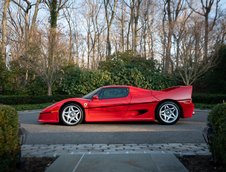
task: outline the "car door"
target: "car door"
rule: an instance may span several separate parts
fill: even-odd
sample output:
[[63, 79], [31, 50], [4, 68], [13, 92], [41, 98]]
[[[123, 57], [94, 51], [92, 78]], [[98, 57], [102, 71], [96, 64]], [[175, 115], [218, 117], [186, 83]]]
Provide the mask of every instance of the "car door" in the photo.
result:
[[89, 103], [87, 120], [90, 121], [119, 121], [124, 120], [128, 108], [128, 104], [130, 103], [131, 98], [129, 92], [129, 88], [127, 87], [106, 87], [108, 88], [103, 88], [98, 94], [98, 99], [92, 99]]

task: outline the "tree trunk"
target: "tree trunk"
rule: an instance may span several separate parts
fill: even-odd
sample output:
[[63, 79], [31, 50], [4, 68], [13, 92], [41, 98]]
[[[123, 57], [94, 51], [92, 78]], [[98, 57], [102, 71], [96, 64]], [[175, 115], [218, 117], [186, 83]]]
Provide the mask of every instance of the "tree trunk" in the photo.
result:
[[10, 0], [5, 0], [4, 6], [3, 9], [2, 24], [2, 43], [1, 50], [3, 62], [4, 64], [6, 61], [6, 43], [7, 31], [6, 26], [7, 28], [7, 11], [9, 6]]
[[129, 45], [130, 41], [130, 33], [131, 23], [131, 19], [128, 24], [127, 36], [126, 43], [126, 50], [129, 50], [130, 48], [130, 43]]
[[170, 68], [171, 54], [171, 50], [172, 34], [173, 34], [172, 25], [173, 25], [171, 15], [171, 0], [168, 0], [167, 3], [167, 8], [168, 24], [168, 30], [167, 39], [166, 52], [165, 63], [164, 68], [164, 72], [165, 74], [169, 74], [170, 72]]
[[133, 16], [134, 14], [134, 28], [133, 47], [134, 52], [138, 51], [137, 50], [137, 44], [138, 28], [138, 23], [140, 15], [140, 7], [142, 0], [137, 0], [137, 2], [134, 2], [133, 6], [134, 5], [135, 8], [135, 4], [136, 3], [136, 8], [132, 9], [134, 10], [133, 14], [134, 12]]
[[52, 95], [52, 84], [54, 81], [55, 69], [54, 64], [55, 60], [54, 53], [54, 49], [56, 46], [57, 23], [58, 13], [57, 0], [52, 0], [50, 6], [50, 20], [49, 43], [49, 47], [48, 62], [47, 75], [48, 91], [48, 95]]
[[204, 43], [204, 62], [207, 63], [208, 50], [208, 46], [209, 32], [209, 28], [208, 17], [208, 13], [206, 13], [205, 18], [205, 28]]
[[78, 34], [76, 31], [75, 36], [75, 46], [76, 48], [75, 49], [76, 53], [75, 51], [76, 57], [76, 65], [80, 66], [79, 65], [79, 39], [78, 41], [79, 37], [78, 39]]
[[121, 25], [121, 40], [120, 38], [121, 42], [120, 40], [121, 44], [121, 51], [124, 52], [125, 51], [124, 44], [124, 23], [125, 25], [124, 16], [124, 3], [122, 0], [121, 9], [122, 7], [121, 13], [121, 17], [120, 21]]
[[55, 73], [55, 69], [54, 64], [55, 62], [54, 49], [56, 45], [56, 28], [50, 28], [49, 35], [50, 33], [49, 38], [49, 48], [48, 59], [47, 76], [46, 81], [47, 79], [48, 87], [48, 95], [52, 95], [52, 88], [51, 90], [52, 84], [49, 83], [52, 83], [54, 79], [53, 80]]
[[195, 36], [195, 57], [194, 61], [196, 65], [198, 62], [198, 61], [200, 54], [200, 45], [199, 47], [200, 41], [200, 33], [198, 32], [198, 28], [195, 28], [195, 34], [194, 32]]
[[[145, 58], [147, 58], [147, 51], [146, 47], [147, 43], [146, 36], [147, 38], [146, 29], [143, 30], [145, 30], [143, 34], [145, 34], [141, 37], [143, 37], [143, 42], [144, 46], [143, 44], [143, 49], [144, 52], [143, 53]], [[141, 42], [141, 47], [142, 47], [142, 43]], [[142, 48], [141, 48], [141, 49], [142, 49]]]
[[48, 85], [48, 96], [52, 96], [52, 86], [49, 82]]
[[70, 23], [69, 26], [69, 64], [74, 64], [74, 60], [72, 54], [73, 45], [72, 42], [72, 29]]
[[175, 37], [176, 41], [176, 68], [178, 68], [179, 64], [179, 58], [180, 46], [179, 48], [180, 44], [179, 46], [180, 42], [180, 41], [179, 37], [177, 40]]
[[107, 44], [106, 51], [106, 55], [109, 56], [111, 55], [111, 48], [110, 35], [110, 27], [108, 27], [107, 30], [107, 41], [106, 39]]
[[91, 28], [88, 28], [87, 37], [87, 47], [88, 51], [86, 52], [88, 53], [87, 56], [87, 67], [89, 70], [90, 62], [90, 30], [89, 29]]
[[72, 27], [71, 23], [70, 10], [69, 12], [67, 8], [65, 12], [64, 10], [64, 16], [67, 22], [69, 29], [69, 44], [68, 48], [69, 54], [68, 62], [69, 66], [71, 63], [73, 66], [74, 62], [74, 59], [72, 49], [73, 51], [73, 42], [72, 44], [73, 38]]
[[134, 3], [132, 7], [129, 8], [131, 8], [130, 11], [131, 9], [130, 13], [131, 17], [130, 15], [130, 24], [132, 36], [132, 49], [134, 52], [135, 48], [135, 47], [134, 43], [135, 45], [134, 40], [135, 33], [134, 30]]
[[39, 9], [39, 5], [41, 1], [42, 0], [37, 0], [35, 6], [34, 14], [33, 14], [31, 27], [30, 30], [30, 34], [29, 39], [32, 40], [34, 31], [36, 27], [36, 22]]
[[[105, 19], [107, 24], [107, 31], [106, 46], [106, 54], [108, 57], [111, 53], [111, 49], [110, 34], [112, 24], [115, 14], [117, 3], [118, 0], [114, 0], [113, 3], [114, 3], [113, 5], [113, 9], [112, 7], [109, 0], [104, 0], [105, 15]], [[112, 9], [110, 15], [109, 14], [108, 6], [111, 6]]]
[[25, 45], [24, 43], [25, 47], [25, 57], [28, 49], [29, 41], [29, 21], [28, 10], [25, 14]]

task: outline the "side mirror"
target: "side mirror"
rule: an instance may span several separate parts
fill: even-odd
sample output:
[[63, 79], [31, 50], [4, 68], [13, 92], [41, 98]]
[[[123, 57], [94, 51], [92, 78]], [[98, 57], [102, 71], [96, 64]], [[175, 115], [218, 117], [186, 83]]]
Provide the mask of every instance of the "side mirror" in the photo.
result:
[[97, 100], [99, 99], [98, 95], [94, 95], [92, 98], [93, 102], [95, 100]]

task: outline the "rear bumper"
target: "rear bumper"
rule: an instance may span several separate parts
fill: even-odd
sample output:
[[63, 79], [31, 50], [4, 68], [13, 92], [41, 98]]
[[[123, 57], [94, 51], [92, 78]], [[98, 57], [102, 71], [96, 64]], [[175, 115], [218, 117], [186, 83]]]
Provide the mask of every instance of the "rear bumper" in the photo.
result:
[[191, 102], [189, 103], [185, 101], [179, 101], [180, 105], [181, 105], [182, 109], [183, 112], [181, 113], [183, 114], [182, 117], [185, 118], [190, 118], [195, 114], [194, 109], [194, 104]]

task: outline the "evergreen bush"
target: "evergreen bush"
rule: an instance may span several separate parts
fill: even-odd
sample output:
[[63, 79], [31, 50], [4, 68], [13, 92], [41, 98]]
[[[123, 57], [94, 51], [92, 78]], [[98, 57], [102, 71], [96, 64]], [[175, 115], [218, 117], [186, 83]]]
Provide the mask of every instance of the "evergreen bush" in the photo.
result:
[[4, 105], [0, 105], [0, 171], [12, 171], [16, 168], [16, 164], [18, 160], [20, 151], [19, 137], [18, 135], [19, 125], [17, 111], [13, 108], [9, 106]]
[[208, 120], [213, 131], [212, 137], [210, 137], [210, 150], [211, 150], [214, 157], [226, 167], [226, 103], [222, 104], [220, 104], [216, 105], [210, 113], [208, 117]]

